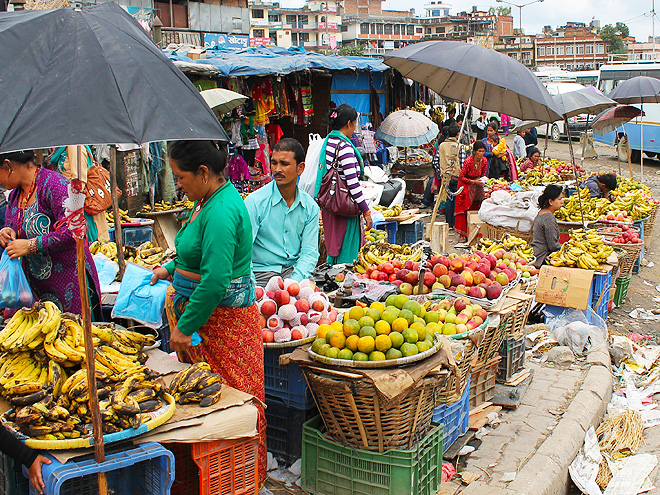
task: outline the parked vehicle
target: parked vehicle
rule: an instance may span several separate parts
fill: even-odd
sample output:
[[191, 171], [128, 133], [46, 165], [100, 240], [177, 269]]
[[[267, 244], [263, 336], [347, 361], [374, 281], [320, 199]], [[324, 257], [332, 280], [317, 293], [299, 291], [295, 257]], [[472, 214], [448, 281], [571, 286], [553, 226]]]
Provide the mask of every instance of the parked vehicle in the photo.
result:
[[[551, 95], [563, 94], [585, 88], [582, 84], [571, 82], [544, 82], [544, 84]], [[587, 114], [582, 114], [568, 119], [568, 125], [573, 138], [579, 138], [580, 133], [586, 129], [587, 121]], [[565, 123], [562, 119], [549, 125], [549, 136], [554, 141], [559, 141], [562, 139], [566, 139], [567, 135], [565, 127]], [[542, 125], [536, 128], [539, 136], [545, 136], [548, 125]], [[591, 116], [592, 120], [595, 116]]]

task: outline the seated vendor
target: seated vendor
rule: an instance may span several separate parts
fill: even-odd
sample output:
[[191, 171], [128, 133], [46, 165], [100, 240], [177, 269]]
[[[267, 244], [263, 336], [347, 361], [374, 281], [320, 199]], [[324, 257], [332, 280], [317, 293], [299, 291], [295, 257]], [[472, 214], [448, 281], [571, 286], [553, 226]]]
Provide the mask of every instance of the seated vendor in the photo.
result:
[[319, 240], [319, 207], [313, 198], [297, 186], [297, 180], [304, 170], [305, 151], [300, 143], [294, 139], [286, 138], [281, 140], [274, 146], [271, 161], [271, 169], [274, 180], [248, 196], [245, 201], [252, 223], [253, 245], [252, 267], [258, 285], [264, 287], [271, 277], [277, 275], [299, 281], [309, 277], [317, 264], [319, 256], [318, 246]]
[[581, 187], [585, 187], [589, 189], [591, 198], [604, 198], [612, 200], [610, 193], [613, 190], [617, 189], [617, 180], [615, 175], [609, 173], [607, 174], [590, 176], [585, 182], [581, 183]]
[[541, 155], [539, 150], [535, 147], [531, 147], [528, 151], [527, 158], [520, 166], [520, 172], [527, 172], [536, 168], [542, 165], [540, 161], [540, 157]]
[[558, 185], [550, 184], [546, 188], [538, 200], [540, 210], [533, 224], [533, 238], [531, 246], [533, 248], [536, 259], [533, 265], [538, 268], [542, 265], [547, 257], [552, 253], [559, 250], [561, 246], [559, 239], [560, 233], [558, 224], [554, 214], [557, 211], [562, 207], [564, 196], [562, 188]]

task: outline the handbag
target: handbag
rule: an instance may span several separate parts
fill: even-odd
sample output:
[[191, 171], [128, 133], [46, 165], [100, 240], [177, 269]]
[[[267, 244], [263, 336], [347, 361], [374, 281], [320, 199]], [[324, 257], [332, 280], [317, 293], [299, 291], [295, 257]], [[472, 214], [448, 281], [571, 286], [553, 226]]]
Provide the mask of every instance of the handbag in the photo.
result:
[[[104, 211], [112, 205], [111, 190], [112, 190], [109, 171], [99, 164], [95, 164], [87, 170], [87, 180], [84, 192], [86, 195], [84, 210], [88, 213], [94, 215]], [[121, 191], [117, 186], [117, 195], [121, 197]]]
[[330, 167], [322, 179], [317, 198], [317, 201], [321, 209], [338, 216], [347, 217], [355, 217], [359, 216], [361, 212], [359, 206], [354, 200], [345, 181], [341, 176], [339, 172], [338, 159], [339, 149], [337, 149], [335, 158]]

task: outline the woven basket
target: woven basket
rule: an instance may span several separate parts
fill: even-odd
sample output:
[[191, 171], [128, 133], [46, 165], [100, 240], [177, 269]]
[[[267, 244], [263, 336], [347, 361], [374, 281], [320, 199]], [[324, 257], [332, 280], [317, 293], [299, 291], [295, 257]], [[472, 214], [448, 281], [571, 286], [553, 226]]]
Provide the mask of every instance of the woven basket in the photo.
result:
[[410, 449], [427, 434], [431, 426], [433, 410], [436, 405], [436, 390], [445, 387], [451, 374], [447, 371], [425, 377], [419, 381], [415, 387], [410, 389], [406, 396], [394, 406], [386, 407], [373, 384], [361, 375], [345, 373], [337, 373], [332, 370], [303, 367], [305, 377], [314, 394], [319, 411], [328, 432], [335, 441], [359, 449], [382, 452], [394, 448]]
[[528, 278], [522, 278], [520, 284], [519, 288], [521, 292], [532, 295], [535, 294], [539, 279], [538, 275]]
[[458, 373], [450, 375], [445, 387], [439, 387], [436, 391], [436, 405], [448, 404], [452, 404], [460, 400], [466, 385], [471, 374], [473, 361], [477, 348], [470, 340], [466, 345], [460, 360], [457, 359]]
[[625, 251], [626, 255], [623, 259], [619, 261], [619, 277], [625, 277], [630, 276], [637, 260], [644, 247], [644, 243], [634, 244], [626, 244], [614, 243], [606, 241], [605, 244]]
[[[511, 229], [503, 227], [495, 226], [485, 223], [486, 229], [486, 237], [492, 239], [501, 239], [505, 234], [509, 234], [515, 236], [524, 240], [528, 243], [531, 243], [533, 235], [532, 231], [527, 232], [523, 232], [516, 229]], [[519, 222], [516, 226], [519, 227]]]
[[506, 308], [505, 313], [500, 313], [500, 317], [504, 320], [500, 325], [502, 335], [502, 339], [511, 338], [518, 338], [523, 334], [523, 330], [526, 324], [535, 299], [531, 297], [518, 297], [514, 294], [510, 293], [507, 297], [517, 301], [515, 304]]
[[657, 205], [650, 214], [648, 218], [644, 223], [644, 237], [650, 239], [653, 231], [654, 225], [655, 220], [659, 205]]

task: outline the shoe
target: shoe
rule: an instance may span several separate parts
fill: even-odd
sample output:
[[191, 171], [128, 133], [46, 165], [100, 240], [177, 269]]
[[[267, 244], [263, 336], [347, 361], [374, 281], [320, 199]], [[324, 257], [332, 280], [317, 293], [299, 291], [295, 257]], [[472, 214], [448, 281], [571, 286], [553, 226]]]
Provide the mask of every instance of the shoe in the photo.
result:
[[424, 203], [422, 203], [421, 206], [421, 208], [426, 209], [430, 209], [434, 207], [434, 205], [428, 205]]

